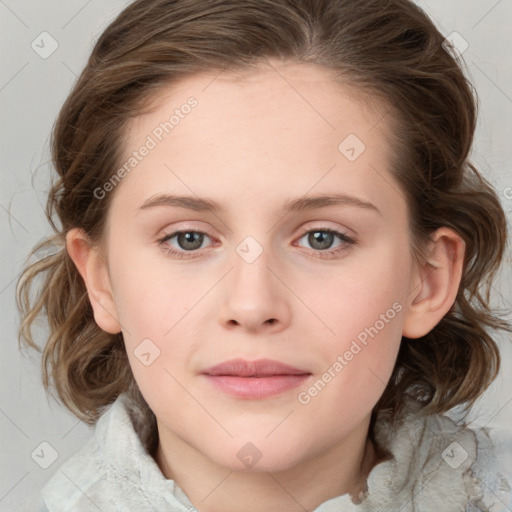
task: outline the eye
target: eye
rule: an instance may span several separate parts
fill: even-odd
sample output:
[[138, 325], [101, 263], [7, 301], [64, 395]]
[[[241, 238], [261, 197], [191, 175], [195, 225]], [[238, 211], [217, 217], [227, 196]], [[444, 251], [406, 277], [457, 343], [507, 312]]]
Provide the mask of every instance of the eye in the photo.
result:
[[[157, 240], [158, 245], [167, 253], [175, 257], [182, 258], [192, 258], [201, 256], [199, 250], [205, 248], [208, 244], [209, 239], [212, 244], [212, 238], [207, 234], [201, 231], [191, 230], [182, 230], [170, 233]], [[343, 233], [329, 228], [318, 228], [306, 231], [298, 240], [306, 239], [312, 250], [319, 256], [323, 258], [328, 258], [348, 249], [352, 245], [357, 242]], [[337, 239], [339, 240], [338, 244], [334, 245]], [[303, 246], [299, 242], [298, 246]]]
[[206, 238], [210, 240], [212, 239], [205, 233], [200, 231], [190, 230], [184, 230], [182, 231], [177, 231], [167, 235], [157, 240], [158, 244], [167, 252], [178, 257], [184, 257], [189, 256], [184, 253], [196, 251], [202, 248]]
[[[298, 240], [306, 239], [307, 242], [314, 251], [323, 253], [326, 255], [331, 255], [346, 250], [351, 245], [355, 244], [355, 240], [349, 237], [345, 234], [328, 228], [316, 228], [318, 229], [309, 230]], [[340, 242], [333, 247], [333, 245], [337, 238]]]

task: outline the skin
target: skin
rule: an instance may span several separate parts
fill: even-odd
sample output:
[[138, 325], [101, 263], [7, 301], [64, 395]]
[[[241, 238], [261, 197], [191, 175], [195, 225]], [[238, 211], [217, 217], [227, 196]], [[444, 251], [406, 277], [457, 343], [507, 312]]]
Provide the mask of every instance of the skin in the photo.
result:
[[[415, 267], [409, 249], [408, 213], [404, 197], [389, 170], [390, 149], [386, 137], [385, 105], [363, 105], [346, 87], [334, 83], [326, 71], [314, 65], [271, 62], [247, 74], [197, 75], [161, 92], [151, 112], [135, 118], [127, 128], [126, 155], [140, 147], [155, 128], [192, 95], [199, 103], [116, 187], [109, 213], [103, 256], [79, 228], [68, 232], [67, 249], [85, 281], [98, 326], [111, 334], [122, 331], [133, 374], [158, 423], [159, 445], [155, 458], [165, 477], [174, 479], [200, 511], [238, 511], [242, 502], [246, 511], [289, 511], [312, 510], [331, 497], [360, 491], [371, 468], [379, 461], [368, 437], [369, 417], [392, 372], [402, 335], [413, 339], [428, 333], [453, 305], [461, 276], [464, 245], [459, 236], [445, 226], [433, 234], [429, 262]], [[303, 386], [263, 400], [236, 399], [213, 387], [199, 372], [234, 357], [276, 359], [313, 373]], [[308, 390], [366, 328], [374, 325], [395, 303], [401, 309], [307, 405], [298, 402], [298, 392]], [[282, 209], [287, 200], [334, 193], [347, 194], [372, 203], [379, 211], [347, 204], [283, 213]], [[224, 207], [218, 212], [198, 211], [176, 206], [139, 207], [150, 197], [163, 193], [214, 199]], [[305, 233], [329, 227], [356, 240], [350, 245], [334, 237], [331, 247], [340, 251], [327, 257]], [[178, 230], [207, 232], [201, 248], [187, 253], [175, 238], [160, 246], [157, 240]], [[366, 145], [365, 151], [351, 163], [337, 147], [351, 133]], [[258, 242], [263, 252], [250, 264], [235, 251], [248, 235]], [[147, 338], [161, 351], [150, 365], [143, 365], [133, 352]], [[262, 455], [250, 469], [236, 455], [250, 441]], [[165, 252], [165, 247], [186, 253], [184, 259]]]

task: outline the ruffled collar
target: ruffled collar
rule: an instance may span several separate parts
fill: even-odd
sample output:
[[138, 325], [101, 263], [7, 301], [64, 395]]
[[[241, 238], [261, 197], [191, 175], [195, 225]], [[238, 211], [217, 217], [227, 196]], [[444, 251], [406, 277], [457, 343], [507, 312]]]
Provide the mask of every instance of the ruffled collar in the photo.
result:
[[362, 512], [377, 511], [381, 512], [450, 511], [464, 511], [469, 503], [474, 503], [476, 508], [482, 497], [482, 491], [477, 480], [470, 470], [477, 457], [477, 439], [472, 430], [458, 426], [449, 418], [441, 415], [423, 415], [416, 413], [408, 413], [392, 422], [382, 415], [377, 419], [374, 429], [374, 436], [378, 446], [387, 451], [391, 456], [373, 468], [368, 477], [366, 491], [357, 505], [347, 495], [334, 498], [322, 504], [315, 512], [332, 512], [342, 510], [346, 512]]
[[[361, 503], [355, 503], [349, 495], [342, 495], [325, 501], [313, 512], [362, 512], [377, 511], [381, 512], [447, 511], [465, 511], [468, 503], [477, 503], [481, 496], [481, 489], [470, 469], [477, 457], [477, 440], [473, 431], [459, 426], [446, 416], [409, 413], [392, 422], [384, 416], [376, 418], [373, 434], [377, 444], [392, 456], [374, 467], [368, 477], [366, 490], [361, 497]], [[104, 512], [122, 510], [191, 512], [196, 510], [182, 489], [172, 480], [165, 478], [150, 453], [151, 433], [145, 426], [144, 411], [124, 392], [97, 422], [94, 436], [80, 452], [65, 463], [43, 490], [43, 496], [51, 512], [72, 511], [89, 510], [86, 506], [80, 509], [80, 503], [90, 506], [91, 501]]]

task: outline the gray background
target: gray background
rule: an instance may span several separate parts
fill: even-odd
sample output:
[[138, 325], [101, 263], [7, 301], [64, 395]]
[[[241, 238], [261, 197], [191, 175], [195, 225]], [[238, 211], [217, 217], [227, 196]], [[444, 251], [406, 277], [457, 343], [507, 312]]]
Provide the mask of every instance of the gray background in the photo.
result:
[[[59, 466], [91, 436], [92, 431], [54, 401], [47, 398], [40, 382], [39, 358], [35, 352], [29, 357], [20, 355], [17, 342], [18, 315], [15, 303], [15, 283], [30, 248], [51, 231], [43, 214], [50, 173], [48, 145], [50, 131], [58, 111], [90, 52], [94, 41], [109, 22], [128, 1], [71, 0], [0, 0], [1, 65], [0, 70], [1, 145], [0, 234], [2, 242], [0, 274], [0, 310], [4, 331], [0, 361], [0, 421], [1, 441], [0, 510], [20, 510], [19, 503], [42, 486]], [[416, 2], [425, 9], [446, 36], [456, 30], [470, 44], [463, 57], [468, 65], [468, 75], [478, 89], [481, 104], [478, 129], [472, 158], [474, 163], [494, 185], [500, 196], [508, 217], [512, 221], [512, 145], [511, 141], [512, 95], [512, 69], [510, 55], [512, 44], [512, 0], [428, 0]], [[502, 373], [471, 414], [474, 426], [491, 426], [499, 433], [512, 428], [512, 353], [510, 340], [500, 335], [504, 361]], [[511, 254], [509, 248], [504, 271], [494, 289], [494, 301], [497, 306], [510, 308], [512, 303]], [[47, 31], [59, 46], [49, 58], [42, 58], [30, 45]], [[49, 36], [45, 38], [44, 52], [51, 48]], [[58, 458], [46, 469], [40, 467], [51, 463], [52, 455]]]

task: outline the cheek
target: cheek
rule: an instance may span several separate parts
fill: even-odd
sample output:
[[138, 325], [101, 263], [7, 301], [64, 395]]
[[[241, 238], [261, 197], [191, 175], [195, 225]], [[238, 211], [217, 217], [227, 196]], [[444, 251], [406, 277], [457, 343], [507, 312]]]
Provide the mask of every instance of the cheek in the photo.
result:
[[319, 396], [317, 406], [335, 402], [344, 405], [347, 409], [370, 410], [384, 391], [394, 366], [402, 337], [402, 317], [407, 290], [409, 260], [406, 252], [394, 250], [391, 246], [382, 248], [377, 257], [360, 257], [354, 265], [348, 266], [328, 280], [322, 292], [316, 290], [309, 295], [310, 303], [328, 328], [317, 348], [325, 365], [320, 379], [314, 389], [305, 390], [304, 402]]
[[394, 367], [401, 340], [403, 307], [400, 301], [390, 302], [392, 297], [387, 293], [381, 295], [381, 307], [367, 308], [367, 302], [361, 301], [359, 311], [357, 297], [352, 301], [344, 301], [345, 309], [340, 311], [337, 320], [331, 319], [337, 335], [324, 336], [318, 346], [317, 352], [323, 363], [310, 386], [298, 389], [297, 400], [304, 412], [322, 420], [326, 425], [334, 426], [336, 431], [343, 431], [363, 420], [371, 411], [384, 392]]
[[187, 313], [203, 294], [207, 284], [204, 279], [191, 282], [190, 275], [184, 275], [179, 268], [174, 268], [165, 260], [165, 255], [148, 258], [148, 251], [141, 251], [138, 255], [134, 253], [129, 256], [117, 255], [115, 268], [112, 273], [112, 283], [114, 291], [116, 312], [123, 327], [127, 334], [159, 339], [165, 336]]
[[197, 315], [212, 307], [211, 298], [206, 296], [214, 283], [218, 280], [211, 272], [206, 275], [185, 273], [174, 267], [171, 272], [169, 263], [162, 257], [156, 258], [149, 265], [147, 256], [142, 250], [140, 256], [133, 253], [127, 257], [122, 257], [118, 252], [115, 269], [112, 273], [112, 284], [115, 291], [115, 304], [116, 312], [122, 327], [125, 345], [134, 375], [142, 390], [147, 385], [154, 385], [157, 381], [163, 384], [171, 379], [166, 370], [178, 377], [190, 368], [184, 368], [190, 356], [201, 339], [207, 339], [207, 335], [201, 333]]
[[[410, 275], [409, 270], [411, 264], [407, 251], [403, 250], [407, 241], [391, 240], [387, 243], [382, 243], [371, 251], [356, 251], [348, 256], [336, 270], [327, 269], [313, 279], [308, 275], [299, 286], [299, 291], [330, 332], [330, 338], [346, 342], [355, 338], [366, 329], [377, 324], [377, 329], [401, 334], [401, 316], [396, 314], [402, 310], [408, 292]], [[381, 327], [385, 321], [385, 330]]]

